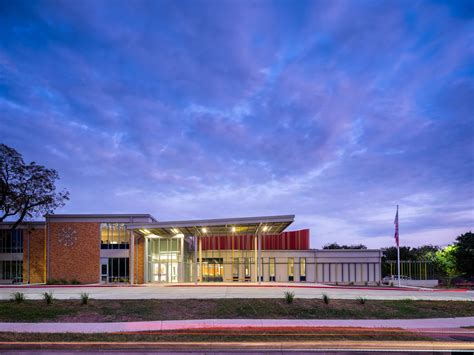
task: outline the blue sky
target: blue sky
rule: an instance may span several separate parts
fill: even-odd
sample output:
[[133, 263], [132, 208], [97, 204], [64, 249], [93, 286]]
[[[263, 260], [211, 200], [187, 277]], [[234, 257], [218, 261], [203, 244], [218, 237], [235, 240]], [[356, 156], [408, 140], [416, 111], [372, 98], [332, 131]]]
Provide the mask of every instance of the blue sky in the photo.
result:
[[150, 213], [160, 220], [287, 214], [297, 214], [294, 228], [311, 228], [312, 246], [319, 247], [330, 242], [363, 243], [371, 247], [392, 246], [395, 208], [400, 205], [400, 236], [402, 245], [449, 244], [459, 234], [472, 229], [474, 218], [474, 2], [470, 1], [197, 1], [0, 1], [0, 141], [19, 150], [28, 162], [32, 160], [58, 170], [61, 176], [60, 186], [71, 191], [71, 200], [59, 213]]

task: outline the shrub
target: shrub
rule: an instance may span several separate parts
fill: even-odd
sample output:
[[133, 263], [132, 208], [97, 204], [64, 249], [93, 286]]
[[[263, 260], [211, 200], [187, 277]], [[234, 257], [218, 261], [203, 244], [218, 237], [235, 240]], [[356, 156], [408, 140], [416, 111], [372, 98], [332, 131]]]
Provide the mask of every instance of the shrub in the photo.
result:
[[81, 301], [82, 305], [87, 305], [89, 300], [89, 294], [85, 292], [81, 293]]
[[68, 281], [65, 279], [59, 279], [58, 282], [59, 284], [64, 285], [68, 284]]
[[354, 286], [354, 282], [352, 280], [349, 284], [350, 286]]
[[327, 294], [323, 294], [322, 297], [323, 300], [326, 305], [328, 305], [330, 301], [330, 299], [328, 295]]
[[12, 294], [11, 301], [15, 302], [16, 303], [21, 303], [26, 299], [25, 295], [21, 292], [16, 292]]
[[287, 304], [291, 304], [293, 302], [295, 295], [295, 293], [291, 291], [285, 291], [284, 296], [285, 296], [285, 300]]
[[390, 282], [390, 287], [394, 287], [394, 283], [392, 282]]
[[336, 286], [339, 286], [339, 282], [337, 280], [335, 283]]
[[44, 292], [43, 294], [43, 298], [46, 302], [48, 305], [52, 303], [54, 299], [53, 294], [53, 292], [51, 291], [49, 292]]
[[362, 297], [358, 297], [358, 299], [357, 299], [360, 304], [364, 305], [366, 302], [366, 298]]
[[368, 281], [365, 281], [364, 285], [365, 283], [365, 286], [368, 286]]
[[59, 284], [59, 281], [55, 279], [48, 279], [46, 283], [46, 284], [51, 285], [55, 285]]
[[71, 280], [71, 284], [74, 285], [79, 285], [82, 283], [75, 278]]
[[379, 286], [381, 285], [380, 281], [377, 281], [376, 285], [377, 283], [377, 286]]

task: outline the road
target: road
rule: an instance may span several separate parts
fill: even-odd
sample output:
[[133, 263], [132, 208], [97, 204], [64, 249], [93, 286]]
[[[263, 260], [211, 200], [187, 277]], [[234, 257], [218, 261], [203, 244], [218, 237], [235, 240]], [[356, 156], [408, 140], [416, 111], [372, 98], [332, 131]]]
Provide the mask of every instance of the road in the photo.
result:
[[42, 299], [44, 292], [53, 291], [55, 299], [79, 299], [82, 292], [87, 292], [92, 299], [204, 299], [227, 298], [282, 298], [285, 290], [292, 290], [297, 298], [321, 298], [324, 293], [333, 299], [355, 299], [362, 297], [373, 300], [401, 300], [405, 299], [422, 300], [467, 300], [474, 301], [474, 291], [450, 290], [444, 290], [392, 289], [333, 287], [319, 285], [297, 284], [264, 284], [260, 286], [228, 284], [196, 286], [188, 284], [186, 285], [156, 285], [112, 287], [94, 286], [95, 287], [82, 286], [56, 287], [52, 286], [46, 287], [0, 287], [0, 299], [6, 300], [11, 298], [12, 293], [19, 291], [24, 293], [27, 299]]
[[148, 352], [175, 352], [210, 353], [231, 352], [238, 353], [243, 352], [247, 353], [266, 351], [285, 353], [289, 351], [332, 351], [336, 350], [345, 353], [351, 351], [379, 351], [383, 354], [387, 351], [403, 351], [407, 352], [414, 351], [474, 351], [474, 343], [463, 341], [389, 341], [379, 340], [375, 341], [343, 340], [320, 340], [316, 341], [296, 341], [274, 342], [145, 342], [110, 343], [100, 342], [72, 342], [64, 343], [12, 342], [8, 343], [0, 342], [0, 350], [14, 350], [16, 355], [18, 350], [41, 350], [45, 353], [51, 353], [45, 350], [65, 351], [64, 350], [103, 354], [106, 350], [110, 351], [115, 350], [113, 354], [117, 354], [117, 350], [125, 353], [129, 350]]

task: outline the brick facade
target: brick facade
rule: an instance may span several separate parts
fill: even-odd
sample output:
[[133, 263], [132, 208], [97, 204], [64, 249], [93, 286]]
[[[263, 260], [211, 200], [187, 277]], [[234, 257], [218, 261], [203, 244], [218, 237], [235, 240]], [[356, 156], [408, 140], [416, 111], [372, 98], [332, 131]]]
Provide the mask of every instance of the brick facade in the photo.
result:
[[45, 229], [34, 229], [32, 230], [25, 230], [24, 235], [23, 265], [23, 283], [45, 283]]
[[[100, 250], [100, 224], [93, 222], [54, 222], [48, 224], [48, 238], [49, 242], [48, 259], [48, 279], [63, 279], [70, 281], [75, 279], [82, 283], [95, 283], [99, 282]], [[70, 239], [66, 238], [68, 234], [74, 236]]]

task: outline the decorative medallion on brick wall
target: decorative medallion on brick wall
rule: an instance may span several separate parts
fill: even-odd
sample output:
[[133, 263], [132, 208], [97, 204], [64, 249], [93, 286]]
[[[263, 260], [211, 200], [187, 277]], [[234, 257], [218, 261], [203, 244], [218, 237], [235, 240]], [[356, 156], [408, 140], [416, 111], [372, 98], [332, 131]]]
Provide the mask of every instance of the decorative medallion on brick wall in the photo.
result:
[[59, 243], [67, 247], [74, 245], [77, 239], [76, 234], [78, 233], [73, 228], [69, 227], [62, 227], [58, 234], [58, 239]]

